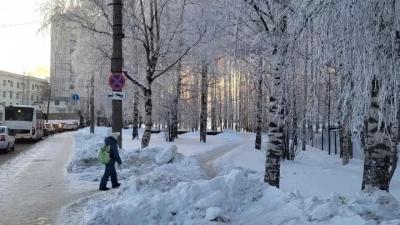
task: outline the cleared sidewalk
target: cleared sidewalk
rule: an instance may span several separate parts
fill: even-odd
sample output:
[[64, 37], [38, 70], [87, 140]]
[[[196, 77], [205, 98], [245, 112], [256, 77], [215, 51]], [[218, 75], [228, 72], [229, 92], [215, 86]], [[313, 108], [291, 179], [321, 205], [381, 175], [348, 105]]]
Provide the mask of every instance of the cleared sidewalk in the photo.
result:
[[73, 152], [74, 144], [73, 137], [73, 133], [66, 133], [54, 136], [42, 141], [34, 146], [30, 154], [26, 154], [24, 159], [15, 158], [13, 167], [16, 171], [10, 171], [10, 174], [1, 174], [0, 197], [0, 225], [16, 225], [35, 224], [39, 225], [51, 224], [55, 224], [59, 213], [65, 206], [78, 199], [97, 191], [94, 187], [90, 187], [78, 184], [75, 190], [73, 183], [67, 179], [66, 166]]

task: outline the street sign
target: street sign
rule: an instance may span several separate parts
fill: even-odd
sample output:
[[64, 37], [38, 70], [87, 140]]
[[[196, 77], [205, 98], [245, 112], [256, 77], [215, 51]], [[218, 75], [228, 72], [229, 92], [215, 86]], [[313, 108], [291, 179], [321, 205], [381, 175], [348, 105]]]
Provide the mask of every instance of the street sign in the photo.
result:
[[110, 91], [108, 94], [108, 98], [114, 100], [121, 100], [125, 99], [126, 95], [125, 96], [125, 92]]
[[80, 99], [80, 98], [79, 94], [73, 94], [71, 97], [73, 101], [79, 101]]
[[123, 73], [112, 73], [109, 78], [109, 84], [113, 91], [122, 91], [123, 87], [124, 87], [126, 82], [125, 77]]

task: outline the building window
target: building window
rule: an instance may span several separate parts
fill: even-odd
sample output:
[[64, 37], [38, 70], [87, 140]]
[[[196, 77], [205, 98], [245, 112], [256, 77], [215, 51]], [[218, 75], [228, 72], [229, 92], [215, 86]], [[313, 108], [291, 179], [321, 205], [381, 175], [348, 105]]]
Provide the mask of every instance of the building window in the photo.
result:
[[19, 93], [16, 94], [16, 99], [19, 99]]
[[21, 83], [17, 82], [17, 88], [20, 88], [20, 84]]
[[34, 95], [31, 95], [31, 101], [34, 101]]
[[14, 98], [13, 97], [13, 92], [11, 90], [9, 93], [10, 99]]
[[36, 102], [39, 102], [39, 96], [36, 96]]
[[33, 83], [32, 86], [32, 90], [34, 90], [35, 89]]
[[55, 105], [57, 106], [61, 105], [60, 104], [59, 100], [55, 100]]
[[6, 98], [6, 92], [4, 90], [3, 94], [3, 98]]
[[9, 80], [8, 83], [9, 81], [9, 86], [12, 87], [13, 87], [13, 82]]
[[6, 82], [8, 81], [4, 80], [3, 81], [3, 86], [5, 87], [6, 86]]

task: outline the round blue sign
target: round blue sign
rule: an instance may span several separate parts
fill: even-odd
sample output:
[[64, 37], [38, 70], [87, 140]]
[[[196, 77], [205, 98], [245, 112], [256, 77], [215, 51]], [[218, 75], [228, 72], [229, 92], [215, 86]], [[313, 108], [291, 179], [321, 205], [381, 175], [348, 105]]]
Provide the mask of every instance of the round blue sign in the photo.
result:
[[72, 96], [72, 100], [77, 101], [81, 100], [80, 99], [80, 98], [79, 94], [73, 94]]

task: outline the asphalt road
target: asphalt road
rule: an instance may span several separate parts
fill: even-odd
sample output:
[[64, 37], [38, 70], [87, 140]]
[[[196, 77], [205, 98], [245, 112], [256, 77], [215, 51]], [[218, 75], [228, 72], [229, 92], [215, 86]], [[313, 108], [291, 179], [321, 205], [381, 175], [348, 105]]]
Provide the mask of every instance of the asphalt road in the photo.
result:
[[28, 151], [37, 143], [27, 141], [23, 141], [23, 142], [16, 143], [15, 150], [10, 152], [0, 151], [0, 166], [6, 162], [15, 158], [22, 153], [26, 151]]

